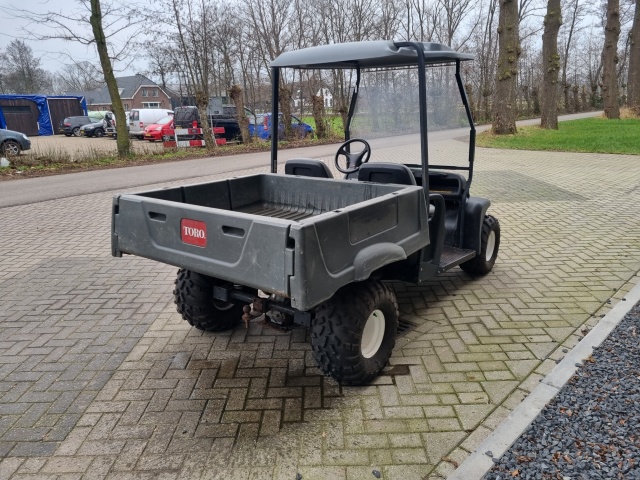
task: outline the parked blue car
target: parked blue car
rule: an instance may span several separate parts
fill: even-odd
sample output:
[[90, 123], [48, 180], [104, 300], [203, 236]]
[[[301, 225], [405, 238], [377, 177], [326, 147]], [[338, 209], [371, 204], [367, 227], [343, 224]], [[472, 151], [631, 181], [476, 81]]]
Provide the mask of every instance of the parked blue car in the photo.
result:
[[[252, 136], [256, 136], [261, 139], [268, 140], [271, 138], [271, 113], [259, 114], [252, 118], [250, 116], [249, 133]], [[303, 122], [298, 117], [291, 115], [291, 121], [293, 130], [299, 138], [303, 138], [309, 135], [313, 135], [314, 131], [310, 125]], [[282, 113], [279, 116], [279, 135], [282, 135], [284, 131], [284, 126], [282, 122]]]

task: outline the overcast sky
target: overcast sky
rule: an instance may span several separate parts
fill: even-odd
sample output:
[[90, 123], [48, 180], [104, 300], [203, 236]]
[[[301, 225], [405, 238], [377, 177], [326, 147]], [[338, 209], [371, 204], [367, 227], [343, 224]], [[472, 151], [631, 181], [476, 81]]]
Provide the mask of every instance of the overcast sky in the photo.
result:
[[[97, 64], [99, 60], [94, 45], [85, 46], [78, 43], [54, 39], [37, 41], [28, 37], [27, 29], [36, 30], [42, 33], [53, 33], [45, 24], [40, 26], [21, 18], [7, 18], [13, 12], [17, 12], [17, 8], [22, 8], [40, 13], [51, 11], [60, 12], [66, 15], [71, 15], [85, 8], [76, 0], [0, 0], [0, 17], [2, 26], [0, 30], [0, 49], [5, 49], [10, 41], [17, 38], [23, 40], [32, 48], [34, 56], [41, 59], [41, 67], [53, 73], [61, 69], [63, 65], [72, 63], [71, 57], [77, 61], [87, 60]], [[117, 72], [117, 75], [131, 75], [144, 70], [147, 66], [145, 60], [136, 61], [124, 71]], [[131, 33], [126, 33], [118, 39], [124, 42]], [[91, 27], [87, 26], [86, 31], [90, 31]], [[131, 3], [138, 3], [135, 0]]]

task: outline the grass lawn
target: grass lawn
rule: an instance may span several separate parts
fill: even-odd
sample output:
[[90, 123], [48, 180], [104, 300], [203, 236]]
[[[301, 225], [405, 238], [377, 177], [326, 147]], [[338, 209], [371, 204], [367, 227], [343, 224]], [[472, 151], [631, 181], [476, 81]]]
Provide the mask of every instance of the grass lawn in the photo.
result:
[[604, 118], [589, 118], [577, 120], [559, 122], [559, 130], [548, 130], [542, 129], [537, 126], [525, 127], [519, 127], [517, 135], [494, 135], [489, 132], [480, 133], [477, 138], [477, 146], [493, 148], [528, 150], [562, 151], [640, 155], [640, 119], [609, 120]]
[[[342, 119], [340, 115], [328, 115], [327, 118], [329, 122], [333, 135], [341, 139], [344, 138], [344, 131], [343, 126]], [[304, 122], [311, 125], [315, 132], [316, 128], [315, 120], [313, 116], [304, 116], [300, 118]]]

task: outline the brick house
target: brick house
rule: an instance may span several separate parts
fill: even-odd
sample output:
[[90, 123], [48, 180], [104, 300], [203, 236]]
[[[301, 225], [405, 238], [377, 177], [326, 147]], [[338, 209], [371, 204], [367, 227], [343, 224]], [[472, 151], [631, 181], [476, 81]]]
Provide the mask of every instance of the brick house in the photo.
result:
[[[136, 75], [116, 78], [121, 98], [125, 112], [135, 108], [172, 108], [171, 97], [163, 88], [145, 76], [137, 73]], [[78, 92], [73, 92], [73, 95], [84, 96], [86, 101], [88, 110], [95, 111], [108, 110], [111, 106], [111, 100], [106, 85], [96, 91]], [[68, 91], [66, 95], [72, 95]]]

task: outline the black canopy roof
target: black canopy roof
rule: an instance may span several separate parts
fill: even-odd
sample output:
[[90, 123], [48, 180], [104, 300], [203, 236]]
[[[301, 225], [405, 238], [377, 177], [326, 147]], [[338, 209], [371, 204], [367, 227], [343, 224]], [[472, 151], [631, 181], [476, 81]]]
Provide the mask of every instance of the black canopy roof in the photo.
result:
[[[397, 48], [393, 41], [381, 40], [322, 45], [283, 53], [270, 63], [270, 67], [287, 67], [308, 69], [321, 68], [370, 68], [412, 66], [417, 65], [417, 54], [414, 49], [407, 47]], [[416, 43], [423, 48], [426, 64], [436, 64], [452, 62], [459, 60], [473, 60], [473, 55], [458, 52], [445, 45], [437, 43]]]

